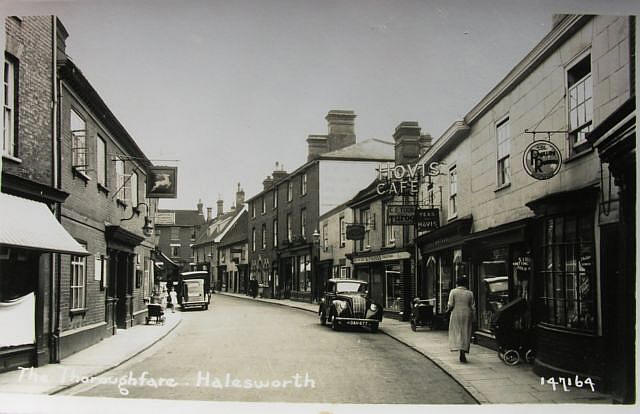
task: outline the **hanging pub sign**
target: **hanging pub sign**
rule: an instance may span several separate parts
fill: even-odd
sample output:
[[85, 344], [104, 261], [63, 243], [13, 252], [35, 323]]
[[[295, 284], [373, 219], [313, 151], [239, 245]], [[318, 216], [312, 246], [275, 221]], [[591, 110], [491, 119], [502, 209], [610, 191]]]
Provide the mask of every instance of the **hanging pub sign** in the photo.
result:
[[416, 209], [416, 223], [418, 231], [426, 231], [433, 230], [439, 227], [439, 209], [435, 208], [431, 208], [427, 209]]
[[389, 204], [387, 208], [387, 225], [411, 225], [415, 224], [416, 214], [416, 205]]
[[346, 238], [349, 240], [363, 240], [365, 235], [365, 232], [364, 225], [360, 224], [350, 224], [346, 226]]
[[562, 162], [562, 157], [560, 151], [557, 146], [550, 141], [540, 140], [536, 140], [527, 146], [523, 154], [523, 160], [524, 168], [528, 175], [538, 180], [546, 180], [555, 176], [560, 170]]
[[410, 165], [395, 165], [391, 163], [379, 164], [378, 169], [378, 178], [379, 182], [376, 187], [376, 191], [380, 195], [388, 194], [393, 195], [416, 195], [419, 190], [419, 177], [436, 176], [440, 174], [440, 163], [436, 162], [432, 162], [427, 165], [426, 163]]
[[148, 168], [147, 189], [147, 198], [177, 198], [177, 167], [161, 166], [156, 166]]

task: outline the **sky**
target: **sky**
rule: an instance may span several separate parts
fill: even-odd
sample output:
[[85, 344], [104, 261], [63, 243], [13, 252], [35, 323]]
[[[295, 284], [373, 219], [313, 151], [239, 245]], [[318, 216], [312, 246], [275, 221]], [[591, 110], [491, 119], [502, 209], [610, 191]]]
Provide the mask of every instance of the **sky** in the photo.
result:
[[438, 138], [451, 123], [461, 118], [507, 74], [551, 29], [553, 13], [601, 13], [618, 14], [640, 11], [639, 1], [553, 0], [323, 0], [186, 0], [180, 1], [158, 0], [101, 1], [93, 0], [30, 0], [12, 1], [0, 0], [2, 14], [31, 15], [57, 14], [69, 32], [66, 51], [154, 165], [178, 166], [178, 199], [161, 199], [160, 208], [195, 209], [198, 199], [215, 210], [217, 198], [223, 198], [226, 211], [234, 201], [237, 183], [241, 184], [247, 199], [261, 190], [264, 178], [272, 173], [276, 160], [289, 172], [306, 162], [308, 135], [327, 133], [325, 116], [330, 109], [347, 109], [356, 112], [355, 128], [358, 141], [375, 138], [391, 141], [394, 129], [401, 121], [418, 121], [424, 132]]

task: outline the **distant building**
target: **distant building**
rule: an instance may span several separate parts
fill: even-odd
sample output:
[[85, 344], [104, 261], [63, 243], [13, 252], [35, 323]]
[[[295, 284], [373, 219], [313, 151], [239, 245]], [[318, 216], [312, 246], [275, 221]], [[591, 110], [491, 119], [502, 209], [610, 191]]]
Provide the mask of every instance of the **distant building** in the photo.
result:
[[158, 248], [161, 251], [172, 261], [178, 266], [180, 272], [184, 272], [192, 270], [196, 264], [196, 259], [192, 247], [196, 241], [200, 231], [204, 228], [205, 220], [203, 209], [203, 204], [199, 202], [196, 210], [181, 210], [159, 209], [155, 218], [155, 229], [156, 233], [159, 237]]
[[353, 223], [353, 211], [346, 203], [338, 206], [319, 217], [320, 240], [319, 263], [318, 269], [319, 273], [320, 290], [323, 290], [326, 281], [330, 278], [351, 278], [353, 270], [350, 260], [347, 260], [347, 254], [354, 254], [355, 242], [352, 240], [348, 240], [346, 236], [346, 229], [348, 225]]
[[[289, 174], [277, 166], [273, 173], [263, 181], [263, 190], [249, 199], [249, 220], [248, 224], [250, 277], [258, 280], [262, 288], [262, 294], [269, 297], [291, 298], [306, 301], [318, 300], [322, 286], [317, 266], [319, 255], [319, 235], [318, 220], [321, 215], [345, 202], [375, 178], [377, 164], [394, 161], [394, 143], [371, 138], [357, 144], [354, 128], [355, 114], [351, 111], [332, 110], [327, 115], [328, 135], [310, 135], [307, 140], [308, 146], [308, 161]], [[313, 234], [318, 238], [314, 245]]]

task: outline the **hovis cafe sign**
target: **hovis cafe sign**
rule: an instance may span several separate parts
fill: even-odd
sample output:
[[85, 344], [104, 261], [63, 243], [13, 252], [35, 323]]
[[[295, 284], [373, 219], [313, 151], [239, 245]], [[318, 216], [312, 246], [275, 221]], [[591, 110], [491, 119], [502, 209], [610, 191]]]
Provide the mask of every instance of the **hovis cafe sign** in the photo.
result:
[[379, 195], [416, 195], [419, 191], [419, 177], [436, 176], [440, 174], [440, 163], [436, 162], [432, 162], [428, 164], [402, 165], [395, 165], [391, 163], [379, 164], [378, 169], [378, 178], [380, 182], [375, 189]]

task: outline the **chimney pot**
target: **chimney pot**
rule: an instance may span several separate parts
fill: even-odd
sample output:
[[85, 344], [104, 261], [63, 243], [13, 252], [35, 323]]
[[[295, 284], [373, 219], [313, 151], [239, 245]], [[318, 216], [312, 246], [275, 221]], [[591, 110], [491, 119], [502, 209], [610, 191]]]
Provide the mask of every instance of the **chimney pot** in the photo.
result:
[[219, 217], [224, 214], [223, 209], [223, 200], [221, 199], [220, 198], [217, 202], [217, 217]]
[[207, 221], [210, 221], [212, 218], [212, 207], [207, 207]]
[[317, 158], [322, 154], [328, 152], [329, 148], [329, 144], [327, 136], [323, 135], [309, 135], [307, 139], [308, 147], [308, 155], [307, 162]]
[[236, 205], [235, 203], [236, 208], [241, 209], [244, 204], [245, 193], [244, 192], [241, 188], [239, 182], [238, 184], [236, 194]]

